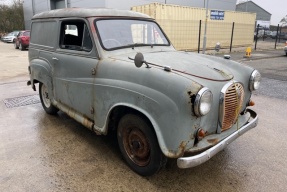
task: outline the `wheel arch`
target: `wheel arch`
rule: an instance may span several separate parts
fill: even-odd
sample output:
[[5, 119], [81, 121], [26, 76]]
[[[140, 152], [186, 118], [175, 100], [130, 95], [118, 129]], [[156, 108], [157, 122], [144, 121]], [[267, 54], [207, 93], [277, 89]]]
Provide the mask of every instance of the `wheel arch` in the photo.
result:
[[159, 127], [156, 121], [155, 120], [148, 112], [137, 106], [132, 105], [128, 104], [125, 104], [121, 103], [123, 104], [118, 104], [112, 107], [108, 114], [106, 126], [105, 134], [107, 134], [111, 132], [116, 132], [119, 122], [122, 117], [127, 114], [134, 114], [138, 115], [144, 119], [150, 125], [154, 132], [157, 138], [158, 143], [163, 153], [166, 154], [163, 149], [167, 149], [164, 141]]
[[[29, 68], [30, 74], [30, 79], [32, 87], [35, 88], [35, 84], [40, 83], [42, 83], [46, 85], [48, 89], [49, 95], [53, 96], [53, 86], [52, 75], [52, 71], [49, 63], [43, 60], [37, 59], [36, 59], [32, 61], [31, 60]], [[35, 89], [34, 89], [35, 91], [37, 90]]]

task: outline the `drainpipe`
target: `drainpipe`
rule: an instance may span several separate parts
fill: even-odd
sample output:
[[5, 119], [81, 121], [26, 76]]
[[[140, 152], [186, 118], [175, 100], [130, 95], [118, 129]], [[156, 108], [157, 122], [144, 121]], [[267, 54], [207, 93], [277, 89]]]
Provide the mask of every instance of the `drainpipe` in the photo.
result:
[[34, 0], [32, 0], [32, 11], [33, 17], [35, 14], [35, 4]]

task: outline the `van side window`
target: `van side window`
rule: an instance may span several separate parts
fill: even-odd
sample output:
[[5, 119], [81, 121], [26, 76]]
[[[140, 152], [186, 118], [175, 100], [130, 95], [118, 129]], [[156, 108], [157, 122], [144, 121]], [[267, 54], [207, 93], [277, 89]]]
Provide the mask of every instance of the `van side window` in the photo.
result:
[[82, 21], [65, 21], [61, 23], [60, 43], [60, 48], [65, 49], [81, 51], [85, 51], [88, 52], [92, 50], [93, 46], [92, 41], [87, 25]]

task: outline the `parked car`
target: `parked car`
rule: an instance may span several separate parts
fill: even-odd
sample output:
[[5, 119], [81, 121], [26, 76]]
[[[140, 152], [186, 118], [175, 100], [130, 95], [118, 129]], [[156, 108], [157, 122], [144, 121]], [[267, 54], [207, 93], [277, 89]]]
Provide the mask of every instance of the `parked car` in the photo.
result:
[[265, 34], [266, 38], [270, 37], [271, 38], [272, 31], [267, 30], [266, 32], [265, 30]]
[[8, 43], [14, 43], [18, 34], [19, 34], [19, 31], [14, 31], [12, 32], [11, 32], [6, 35], [2, 37], [1, 38], [2, 41]]
[[[125, 10], [72, 8], [54, 10], [37, 14], [32, 19], [31, 35], [29, 51], [29, 68], [30, 79], [27, 83], [36, 91], [36, 84], [39, 84], [39, 92], [41, 103], [47, 114], [57, 114], [58, 110], [65, 112], [72, 118], [98, 134], [107, 135], [115, 131], [122, 156], [130, 168], [137, 173], [144, 176], [152, 175], [165, 165], [168, 158], [177, 158], [177, 165], [181, 168], [190, 168], [204, 163], [237, 138], [257, 125], [258, 116], [250, 107], [255, 104], [251, 99], [252, 92], [259, 88], [261, 75], [258, 71], [248, 66], [229, 60], [212, 56], [175, 50], [165, 33], [154, 19], [144, 14]], [[72, 26], [77, 33], [67, 32], [68, 26]]]
[[272, 39], [275, 39], [277, 34], [277, 31], [272, 31], [271, 36]]
[[279, 32], [278, 38], [283, 39], [285, 39], [286, 33], [285, 32], [281, 32], [280, 34]]
[[15, 49], [20, 49], [21, 51], [27, 49], [29, 47], [30, 35], [30, 31], [28, 30], [24, 31], [19, 32], [19, 33], [15, 41], [14, 45]]
[[278, 39], [280, 38], [281, 39], [285, 39], [286, 33], [282, 32], [280, 34], [280, 31], [277, 36], [277, 32], [278, 31], [273, 31], [271, 35], [271, 38], [274, 39], [276, 38], [276, 35]]
[[268, 31], [260, 30], [257, 32], [259, 33], [255, 32], [254, 33], [254, 40], [255, 40], [257, 36], [257, 39], [264, 38], [264, 39], [268, 37], [267, 32]]

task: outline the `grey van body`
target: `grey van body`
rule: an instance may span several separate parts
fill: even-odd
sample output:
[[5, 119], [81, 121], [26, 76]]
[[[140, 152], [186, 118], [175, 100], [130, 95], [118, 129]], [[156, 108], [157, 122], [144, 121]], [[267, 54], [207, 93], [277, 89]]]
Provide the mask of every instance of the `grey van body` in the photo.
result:
[[[43, 100], [47, 99], [55, 109], [59, 109], [98, 134], [108, 134], [112, 129], [116, 130], [123, 116], [129, 113], [136, 114], [145, 120], [155, 134], [158, 145], [163, 155], [169, 158], [178, 158], [178, 166], [182, 168], [193, 167], [206, 161], [242, 134], [257, 125], [258, 118], [256, 113], [248, 108], [253, 88], [259, 77], [258, 72], [250, 67], [228, 60], [211, 56], [180, 51], [176, 51], [154, 20], [148, 16], [140, 13], [108, 9], [88, 9], [72, 8], [46, 12], [35, 15], [32, 20], [29, 59], [30, 85], [36, 90], [35, 83], [43, 84], [47, 90], [42, 96]], [[130, 34], [135, 34], [134, 30], [138, 30], [138, 26], [142, 27], [141, 22], [151, 23], [156, 28], [151, 35], [141, 34], [133, 39], [145, 39], [152, 38], [160, 43], [141, 46], [139, 43], [118, 45], [122, 35], [116, 34], [119, 40], [107, 39], [106, 43], [103, 39], [106, 31], [100, 30], [110, 28], [106, 23], [116, 24], [115, 20], [124, 24], [137, 20]], [[74, 34], [83, 35], [82, 40], [76, 45], [64, 45], [68, 36], [74, 38]], [[231, 98], [232, 108], [237, 111], [228, 112], [229, 98]], [[68, 30], [71, 25], [78, 27], [76, 31]], [[232, 123], [227, 126], [228, 120], [227, 113], [229, 113]], [[138, 140], [137, 147], [132, 150], [138, 150], [142, 144]], [[201, 114], [200, 110], [206, 110], [208, 114]], [[153, 150], [153, 146], [149, 146], [148, 153]], [[201, 97], [205, 97], [207, 101], [200, 101]], [[121, 30], [113, 27], [109, 32], [115, 30]], [[149, 28], [142, 33], [149, 33]], [[78, 40], [72, 39], [72, 44]], [[202, 107], [198, 110], [198, 104]], [[226, 92], [230, 92], [229, 97]], [[148, 174], [138, 173], [144, 175]]]

